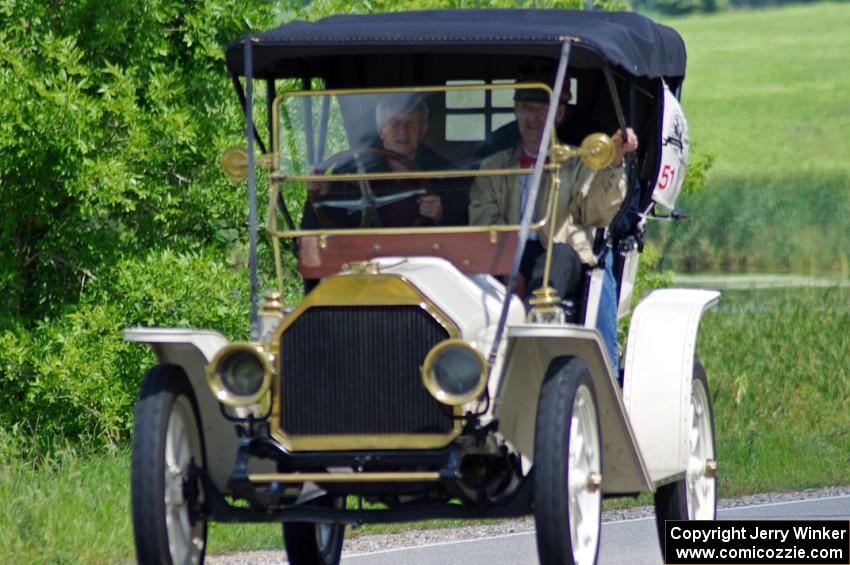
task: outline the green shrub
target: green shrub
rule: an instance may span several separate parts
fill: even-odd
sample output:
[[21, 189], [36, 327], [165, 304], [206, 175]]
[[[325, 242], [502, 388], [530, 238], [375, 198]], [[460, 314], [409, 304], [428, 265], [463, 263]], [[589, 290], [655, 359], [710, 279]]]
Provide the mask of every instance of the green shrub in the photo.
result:
[[151, 326], [213, 328], [233, 338], [245, 338], [249, 319], [247, 277], [211, 253], [179, 254], [169, 251], [156, 251], [141, 259], [120, 261], [110, 274], [92, 283], [80, 304], [69, 308], [61, 315], [38, 324], [31, 330], [8, 330], [0, 334], [0, 379], [5, 393], [0, 398], [0, 423], [12, 430], [32, 429], [46, 443], [62, 437], [90, 443], [116, 443], [126, 438], [132, 426], [132, 409], [144, 369], [156, 362], [147, 347], [123, 342], [120, 329], [131, 326]]

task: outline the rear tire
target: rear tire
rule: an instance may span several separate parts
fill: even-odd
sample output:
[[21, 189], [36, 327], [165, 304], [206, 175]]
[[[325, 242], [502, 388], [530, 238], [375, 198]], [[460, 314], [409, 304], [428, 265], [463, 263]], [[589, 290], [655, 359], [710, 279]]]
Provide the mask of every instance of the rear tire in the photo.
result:
[[716, 461], [713, 418], [713, 410], [705, 371], [699, 360], [695, 358], [690, 405], [691, 411], [689, 434], [689, 457], [685, 478], [659, 488], [654, 495], [657, 528], [662, 551], [664, 551], [664, 520], [714, 520], [716, 516]]
[[174, 367], [160, 365], [149, 370], [143, 381], [135, 412], [131, 478], [132, 512], [137, 559], [139, 564], [196, 565], [204, 562], [207, 532], [207, 522], [203, 514], [203, 492], [199, 475], [206, 469], [202, 434], [192, 391], [184, 374]]
[[[283, 537], [289, 565], [338, 565], [340, 561], [346, 525], [335, 523], [328, 524], [324, 523], [292, 522], [283, 524]], [[341, 508], [344, 503], [344, 498], [337, 499], [335, 503], [328, 497], [328, 505], [334, 504]]]
[[534, 477], [535, 522], [539, 560], [541, 565], [591, 565], [596, 563], [599, 549], [601, 526], [601, 480], [602, 458], [599, 423], [594, 389], [586, 364], [578, 358], [563, 358], [552, 362], [540, 392], [536, 419]]

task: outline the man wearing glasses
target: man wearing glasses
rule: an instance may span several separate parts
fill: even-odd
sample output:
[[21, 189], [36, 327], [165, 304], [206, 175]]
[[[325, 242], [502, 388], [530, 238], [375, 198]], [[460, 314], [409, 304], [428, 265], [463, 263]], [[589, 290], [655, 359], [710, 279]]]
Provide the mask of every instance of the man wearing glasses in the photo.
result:
[[[625, 137], [619, 129], [612, 136], [615, 149], [614, 162], [606, 169], [596, 172], [575, 156], [561, 165], [558, 204], [554, 219], [553, 251], [549, 284], [564, 301], [575, 303], [582, 288], [582, 275], [585, 268], [597, 266], [597, 259], [593, 251], [595, 229], [605, 227], [613, 220], [626, 194], [626, 182], [623, 164], [625, 155], [638, 149], [638, 141], [633, 129], [627, 128]], [[471, 225], [518, 225], [528, 204], [532, 174], [516, 176], [477, 177], [470, 192], [469, 216]], [[514, 109], [519, 138], [513, 146], [496, 153], [482, 162], [481, 169], [533, 168], [537, 159], [549, 107], [549, 94], [543, 89], [516, 89], [514, 97]], [[531, 232], [522, 257], [520, 272], [525, 282], [523, 297], [527, 302], [534, 290], [543, 286], [547, 231]], [[535, 61], [520, 68], [518, 83], [539, 82], [551, 85], [554, 81], [554, 65]], [[549, 185], [545, 174], [538, 195], [533, 218], [535, 222], [544, 217], [547, 200], [544, 188]], [[564, 121], [570, 95], [567, 78], [564, 92], [559, 101], [555, 116], [555, 128]], [[616, 366], [616, 320], [613, 321], [613, 336], [604, 336], [612, 362]], [[616, 304], [599, 315], [616, 317]]]

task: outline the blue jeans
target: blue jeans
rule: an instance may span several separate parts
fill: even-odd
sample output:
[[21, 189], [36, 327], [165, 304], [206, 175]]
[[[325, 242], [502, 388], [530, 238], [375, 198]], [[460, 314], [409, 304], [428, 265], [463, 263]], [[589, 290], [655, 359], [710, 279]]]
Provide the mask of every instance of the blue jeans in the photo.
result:
[[614, 374], [619, 379], [618, 349], [617, 332], [618, 334], [617, 319], [618, 300], [617, 285], [613, 271], [613, 251], [608, 250], [603, 260], [604, 264], [604, 273], [599, 308], [597, 316], [597, 328], [600, 333], [608, 353]]

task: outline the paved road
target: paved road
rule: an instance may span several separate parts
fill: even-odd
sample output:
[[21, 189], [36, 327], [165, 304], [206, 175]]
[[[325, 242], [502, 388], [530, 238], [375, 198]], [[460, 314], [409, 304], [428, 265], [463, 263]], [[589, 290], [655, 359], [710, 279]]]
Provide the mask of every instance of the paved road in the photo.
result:
[[[538, 565], [533, 531], [495, 537], [423, 546], [407, 549], [399, 549], [345, 557], [342, 562], [346, 565]], [[603, 565], [661, 565], [662, 561], [656, 534], [654, 518], [604, 523], [599, 563]], [[850, 495], [769, 504], [721, 510], [719, 514], [719, 519], [850, 519]]]

